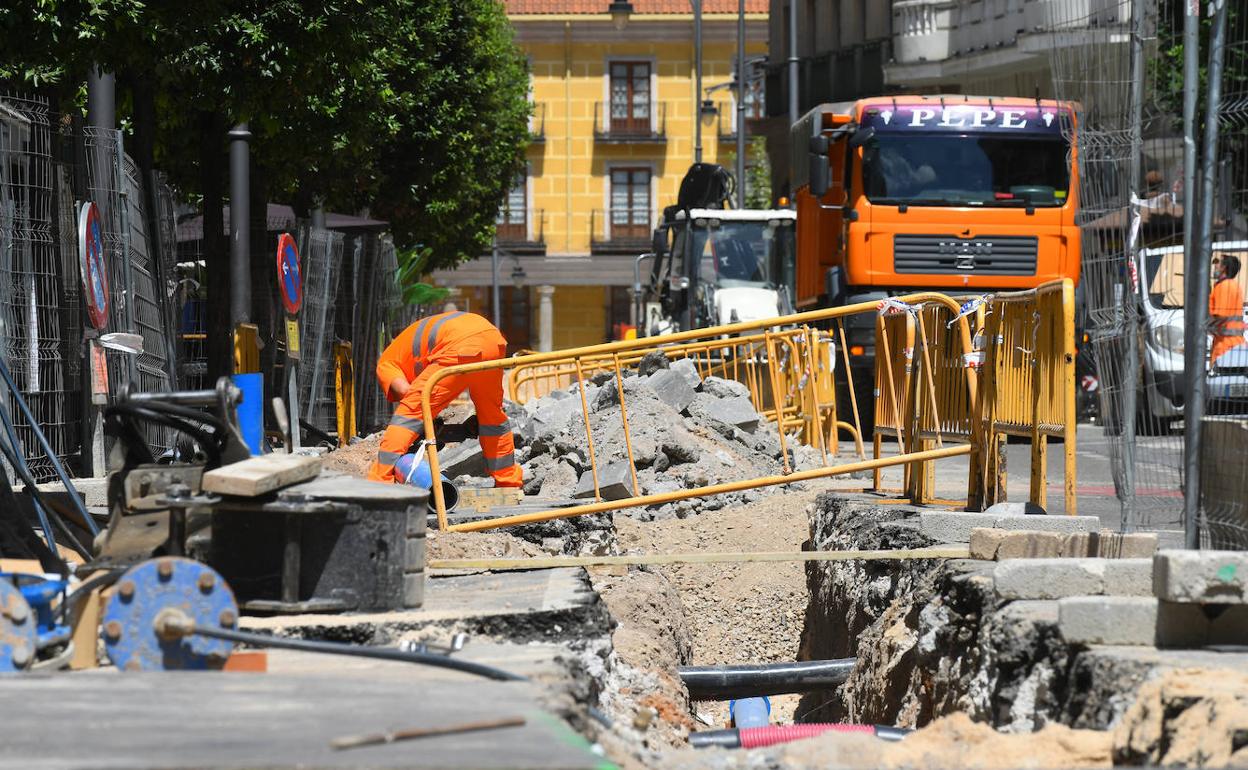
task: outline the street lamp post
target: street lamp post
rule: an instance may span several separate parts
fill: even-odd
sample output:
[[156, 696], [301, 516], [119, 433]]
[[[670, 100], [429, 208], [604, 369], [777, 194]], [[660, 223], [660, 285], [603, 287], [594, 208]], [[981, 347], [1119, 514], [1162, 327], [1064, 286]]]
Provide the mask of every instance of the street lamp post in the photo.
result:
[[736, 145], [737, 149], [736, 167], [737, 175], [737, 199], [738, 209], [744, 209], [746, 188], [745, 169], [745, 122], [746, 108], [745, 104], [746, 82], [745, 35], [745, 0], [738, 0], [738, 69]]
[[695, 129], [695, 163], [702, 163], [702, 91], [702, 0], [692, 0], [694, 19], [695, 79], [694, 115]]

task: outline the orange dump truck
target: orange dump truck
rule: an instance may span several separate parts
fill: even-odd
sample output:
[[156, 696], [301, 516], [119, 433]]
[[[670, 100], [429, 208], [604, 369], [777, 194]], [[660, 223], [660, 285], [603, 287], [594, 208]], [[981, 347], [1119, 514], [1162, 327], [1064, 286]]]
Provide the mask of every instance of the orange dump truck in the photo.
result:
[[[881, 299], [922, 289], [965, 294], [1030, 288], [1062, 276], [1079, 280], [1080, 240], [1075, 216], [1078, 205], [1074, 108], [1070, 103], [1046, 100], [963, 96], [898, 96], [819, 106], [792, 128], [797, 230], [796, 304], [799, 310]], [[869, 394], [874, 354], [874, 325], [861, 315], [847, 330], [855, 382]]]

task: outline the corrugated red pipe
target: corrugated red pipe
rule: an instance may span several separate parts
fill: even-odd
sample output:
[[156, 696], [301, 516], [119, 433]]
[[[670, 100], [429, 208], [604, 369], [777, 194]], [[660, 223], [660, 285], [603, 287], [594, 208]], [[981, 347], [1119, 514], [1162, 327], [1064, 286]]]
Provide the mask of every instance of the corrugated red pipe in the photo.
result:
[[743, 728], [738, 731], [741, 748], [750, 749], [774, 745], [812, 737], [831, 731], [837, 732], [875, 734], [875, 727], [871, 725], [824, 723], [799, 723], [786, 725], [771, 725], [763, 727]]

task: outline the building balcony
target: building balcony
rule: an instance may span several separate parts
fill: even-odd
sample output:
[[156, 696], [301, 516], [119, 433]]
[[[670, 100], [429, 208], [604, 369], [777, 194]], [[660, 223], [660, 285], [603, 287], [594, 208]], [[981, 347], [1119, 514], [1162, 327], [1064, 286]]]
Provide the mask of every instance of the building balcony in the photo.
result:
[[545, 132], [546, 103], [533, 103], [533, 112], [529, 120], [529, 126], [530, 142], [535, 143], [544, 143], [546, 139]]
[[591, 212], [591, 254], [626, 254], [637, 255], [650, 249], [655, 218], [652, 211], [635, 209], [624, 209], [595, 210]]
[[636, 106], [630, 114], [622, 115], [618, 104], [613, 111], [611, 102], [596, 102], [594, 114], [594, 134], [596, 142], [607, 143], [666, 143], [666, 102], [652, 102], [638, 110]]
[[896, 63], [907, 63], [944, 60], [953, 54], [953, 38], [956, 19], [958, 15], [958, 3], [947, 0], [896, 0], [893, 4], [894, 26], [893, 56]]
[[544, 237], [545, 210], [527, 211], [505, 210], [500, 211], [496, 223], [495, 240], [498, 246], [514, 253], [530, 255], [545, 254], [546, 248]]

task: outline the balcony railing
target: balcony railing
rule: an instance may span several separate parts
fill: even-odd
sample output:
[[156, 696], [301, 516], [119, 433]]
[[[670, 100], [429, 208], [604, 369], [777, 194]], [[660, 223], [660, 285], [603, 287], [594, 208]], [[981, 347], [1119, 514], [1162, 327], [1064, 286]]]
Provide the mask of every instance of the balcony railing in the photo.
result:
[[600, 142], [613, 143], [659, 143], [666, 142], [665, 124], [667, 103], [663, 102], [652, 102], [643, 106], [632, 105], [631, 110], [622, 109], [617, 103], [614, 107], [611, 102], [595, 102], [594, 127], [595, 139]]
[[544, 143], [546, 139], [545, 134], [545, 127], [546, 107], [546, 103], [533, 103], [533, 112], [529, 121], [529, 125], [530, 141], [534, 143]]
[[653, 212], [644, 209], [632, 208], [618, 208], [591, 211], [591, 252], [596, 253], [639, 253], [648, 249], [651, 242], [654, 217]]
[[527, 252], [545, 249], [544, 232], [545, 210], [530, 211], [505, 209], [500, 211], [496, 223], [496, 240], [498, 245], [519, 252]]

